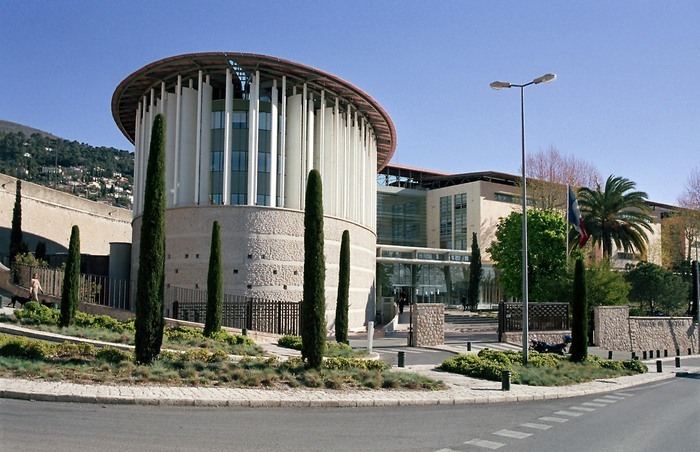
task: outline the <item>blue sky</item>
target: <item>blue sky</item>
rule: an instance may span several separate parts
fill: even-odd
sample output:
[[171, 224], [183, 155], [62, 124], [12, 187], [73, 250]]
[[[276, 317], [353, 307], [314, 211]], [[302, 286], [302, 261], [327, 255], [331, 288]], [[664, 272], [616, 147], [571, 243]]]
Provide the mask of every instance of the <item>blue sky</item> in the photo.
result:
[[654, 201], [675, 204], [692, 169], [700, 166], [700, 83], [700, 2], [694, 1], [412, 1], [364, 0], [342, 1], [206, 1], [60, 1], [2, 0], [0, 20], [0, 118], [45, 130], [66, 139], [133, 150], [111, 119], [111, 95], [126, 76], [155, 60], [189, 52], [222, 51], [259, 53], [279, 57], [321, 69], [344, 79], [370, 94], [386, 109], [396, 125], [398, 145], [392, 163], [449, 172], [493, 171], [520, 172], [520, 108], [518, 90], [492, 91], [488, 84], [497, 79], [521, 84], [546, 73], [558, 74], [555, 83], [528, 87], [525, 92], [527, 152], [545, 150], [552, 146], [595, 165], [603, 177], [613, 174], [629, 178]]

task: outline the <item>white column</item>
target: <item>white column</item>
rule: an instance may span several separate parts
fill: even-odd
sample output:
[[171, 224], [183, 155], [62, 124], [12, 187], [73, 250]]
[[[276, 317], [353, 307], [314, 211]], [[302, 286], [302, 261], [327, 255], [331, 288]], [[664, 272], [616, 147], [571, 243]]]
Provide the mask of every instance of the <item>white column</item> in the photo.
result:
[[278, 157], [278, 95], [277, 82], [276, 78], [273, 82], [271, 93], [271, 122], [270, 141], [271, 145], [270, 154], [270, 181], [269, 185], [270, 201], [270, 207], [277, 207], [277, 177], [278, 167], [277, 163]]
[[139, 213], [136, 200], [138, 199], [141, 190], [140, 179], [140, 173], [142, 169], [139, 163], [140, 156], [143, 151], [141, 145], [141, 112], [142, 106], [140, 101], [137, 106], [135, 121], [134, 152], [134, 172], [132, 194], [133, 199], [132, 206], [132, 212], [134, 217]]
[[165, 109], [166, 95], [166, 91], [165, 82], [161, 82], [161, 89], [160, 100], [161, 100], [158, 106], [158, 112], [164, 115]]
[[318, 134], [317, 153], [315, 157], [315, 167], [321, 172], [323, 185], [325, 187], [327, 180], [327, 176], [323, 173], [325, 173], [324, 161], [325, 147], [325, 109], [326, 105], [325, 94], [325, 90], [322, 90], [321, 93], [319, 115], [319, 127]]
[[340, 216], [342, 211], [342, 195], [344, 192], [343, 164], [343, 155], [341, 151], [343, 142], [343, 133], [344, 129], [341, 122], [341, 114], [339, 104], [339, 100], [336, 96], [334, 111], [334, 166], [335, 180], [334, 205], [333, 212], [335, 216]]
[[208, 205], [211, 203], [211, 133], [212, 93], [212, 88], [210, 84], [210, 78], [207, 74], [202, 89], [202, 107], [201, 130], [202, 128], [201, 141], [200, 170], [199, 194], [198, 203]]
[[203, 73], [201, 69], [198, 73], [197, 100], [196, 134], [195, 155], [195, 168], [193, 168], [195, 178], [194, 183], [193, 203], [197, 206], [200, 202], [200, 184], [201, 162], [202, 140], [202, 106], [203, 84]]
[[257, 188], [258, 148], [259, 126], [259, 71], [257, 71], [250, 86], [250, 94], [248, 120], [248, 154], [247, 203], [250, 206], [256, 205], [257, 197]]
[[286, 207], [285, 202], [285, 187], [286, 159], [286, 145], [287, 115], [286, 79], [286, 76], [282, 76], [281, 98], [282, 102], [282, 106], [280, 130], [280, 162], [281, 168], [278, 172], [280, 173], [279, 189], [280, 193], [280, 207]]
[[232, 124], [233, 98], [233, 90], [231, 69], [226, 68], [225, 101], [225, 108], [224, 147], [223, 182], [222, 194], [223, 196], [223, 204], [226, 205], [230, 204], [230, 189], [231, 167]]
[[303, 114], [302, 105], [302, 96], [296, 94], [287, 99], [286, 111], [285, 164], [285, 182], [284, 186], [285, 194], [284, 207], [292, 209], [301, 209], [301, 188], [305, 179], [303, 176], [302, 147], [302, 118]]
[[[314, 125], [315, 119], [313, 93], [308, 93], [309, 97], [307, 102], [306, 125], [306, 175], [308, 178], [308, 173], [315, 167], [314, 163]], [[305, 193], [305, 184], [303, 190]]]
[[173, 154], [174, 160], [173, 164], [172, 195], [172, 200], [173, 206], [178, 205], [179, 168], [180, 154], [181, 153], [180, 144], [181, 115], [182, 107], [182, 76], [178, 74], [176, 88], [176, 100], [175, 119], [174, 150]]

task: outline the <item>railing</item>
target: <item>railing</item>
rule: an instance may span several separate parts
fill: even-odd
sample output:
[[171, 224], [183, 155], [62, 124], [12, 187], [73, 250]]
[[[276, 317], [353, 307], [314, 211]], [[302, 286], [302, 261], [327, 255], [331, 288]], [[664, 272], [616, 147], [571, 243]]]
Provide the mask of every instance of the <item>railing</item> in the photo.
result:
[[[131, 284], [129, 280], [112, 278], [100, 275], [80, 274], [79, 291], [79, 302], [90, 303], [125, 310], [130, 310], [131, 306], [130, 300]], [[16, 264], [15, 283], [20, 286], [28, 288], [33, 274], [37, 274], [45, 295], [53, 297], [60, 298], [62, 294], [65, 271], [44, 267], [36, 267], [24, 264]]]
[[[569, 330], [569, 303], [528, 303], [528, 331], [564, 331]], [[499, 303], [499, 340], [503, 332], [522, 331], [522, 303], [509, 303]]]
[[[222, 326], [279, 334], [300, 334], [300, 302], [268, 300], [235, 295], [225, 294], [222, 307]], [[166, 302], [172, 305], [172, 317], [176, 319], [203, 323], [206, 318], [207, 292], [202, 290], [170, 287], [166, 289]]]

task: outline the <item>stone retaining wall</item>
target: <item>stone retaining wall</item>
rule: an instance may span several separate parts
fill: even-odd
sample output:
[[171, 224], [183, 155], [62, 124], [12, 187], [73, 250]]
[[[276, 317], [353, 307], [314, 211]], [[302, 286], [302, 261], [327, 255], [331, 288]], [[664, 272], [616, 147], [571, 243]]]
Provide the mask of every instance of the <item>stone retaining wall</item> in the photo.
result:
[[679, 348], [683, 353], [689, 349], [694, 353], [698, 353], [698, 330], [697, 325], [691, 317], [629, 317], [629, 306], [611, 306], [609, 307], [595, 307], [594, 312], [595, 327], [594, 336], [594, 344], [602, 349], [636, 352], [651, 350], [667, 350], [674, 351]]
[[412, 345], [418, 347], [435, 346], [444, 344], [444, 304], [440, 303], [421, 303], [412, 305], [414, 343]]

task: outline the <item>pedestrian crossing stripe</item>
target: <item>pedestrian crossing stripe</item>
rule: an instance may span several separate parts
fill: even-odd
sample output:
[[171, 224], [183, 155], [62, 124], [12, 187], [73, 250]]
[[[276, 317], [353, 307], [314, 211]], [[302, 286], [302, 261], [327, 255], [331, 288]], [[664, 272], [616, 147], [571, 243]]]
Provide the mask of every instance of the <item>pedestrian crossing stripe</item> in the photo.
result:
[[531, 434], [533, 433], [518, 432], [518, 431], [503, 429], [505, 430], [500, 430], [493, 433], [496, 435], [518, 439], [523, 439], [533, 435]]
[[466, 441], [464, 444], [472, 445], [486, 448], [494, 450], [504, 446], [507, 444], [490, 441], [477, 439], [473, 439], [475, 440]]
[[395, 354], [399, 352], [403, 352], [409, 354], [433, 353], [439, 353], [441, 350], [427, 349], [397, 349], [379, 348], [375, 348], [374, 351], [378, 353], [384, 353], [384, 354], [388, 353]]

